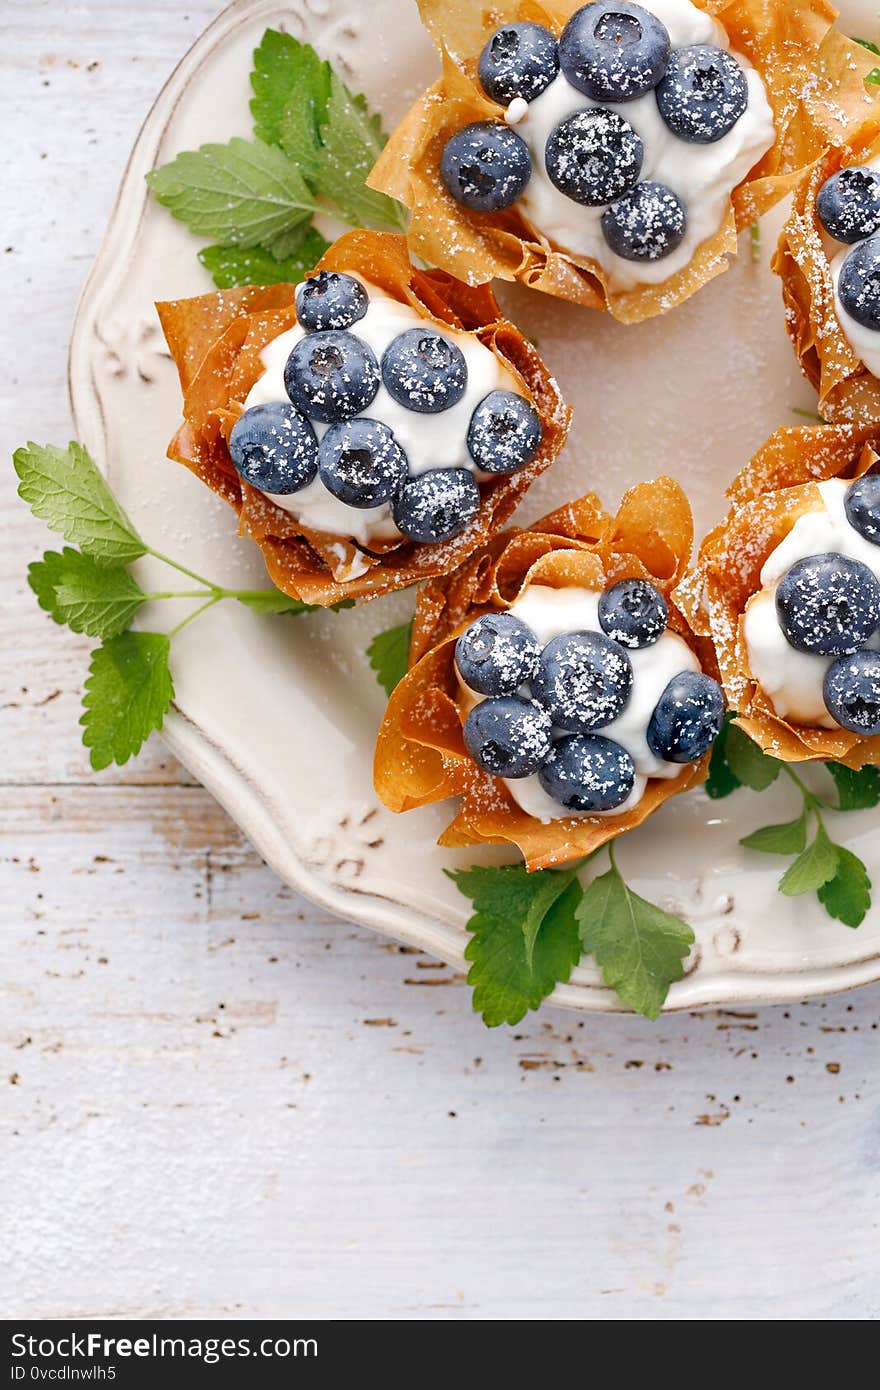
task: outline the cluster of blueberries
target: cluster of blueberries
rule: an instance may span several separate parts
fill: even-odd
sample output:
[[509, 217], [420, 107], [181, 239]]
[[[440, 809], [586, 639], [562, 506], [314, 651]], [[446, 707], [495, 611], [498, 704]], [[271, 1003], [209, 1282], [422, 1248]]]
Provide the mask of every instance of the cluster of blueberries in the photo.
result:
[[[776, 612], [785, 638], [795, 650], [833, 659], [824, 678], [823, 697], [827, 709], [840, 726], [862, 736], [880, 735], [880, 650], [866, 650], [866, 645], [880, 630], [880, 583], [870, 568], [861, 562], [835, 552], [810, 556], [794, 564], [781, 580], [776, 590]], [[848, 521], [866, 540], [880, 548], [880, 474], [867, 474], [849, 486], [844, 504]]]
[[823, 228], [835, 240], [848, 245], [855, 244], [844, 260], [838, 282], [838, 295], [848, 314], [868, 329], [880, 332], [880, 202], [880, 172], [865, 167], [851, 166], [839, 171], [824, 183], [817, 198], [816, 211]]
[[[619, 0], [615, 4], [591, 3], [574, 13], [557, 41], [547, 29], [533, 22], [512, 23], [497, 31], [484, 47], [477, 66], [480, 83], [490, 99], [506, 105], [517, 99], [529, 103], [545, 91], [561, 71], [570, 86], [597, 103], [626, 103], [653, 91], [661, 117], [676, 137], [691, 144], [711, 144], [727, 135], [748, 107], [748, 88], [744, 70], [728, 51], [712, 45], [691, 45], [673, 50], [668, 30], [659, 19], [637, 4]], [[645, 146], [634, 128], [618, 111], [601, 104], [574, 112], [555, 127], [545, 144], [544, 161], [548, 177], [562, 193], [581, 205], [606, 208], [600, 223], [608, 244], [619, 256], [632, 261], [657, 261], [675, 250], [685, 234], [688, 213], [680, 197], [664, 183], [640, 179]], [[489, 213], [512, 206], [525, 190], [533, 171], [527, 144], [505, 122], [472, 123], [449, 138], [441, 157], [440, 174], [451, 196], [468, 208]]]
[[[295, 494], [319, 476], [326, 489], [345, 505], [363, 510], [390, 503], [395, 523], [403, 535], [414, 542], [441, 542], [460, 532], [480, 509], [480, 491], [472, 472], [466, 467], [437, 468], [411, 476], [408, 459], [388, 425], [365, 414], [382, 384], [397, 403], [419, 414], [436, 415], [460, 402], [469, 377], [464, 356], [454, 341], [427, 325], [402, 332], [393, 339], [378, 361], [369, 346], [350, 329], [366, 314], [370, 299], [361, 281], [342, 273], [322, 271], [297, 288], [297, 320], [306, 333], [291, 352], [283, 372], [288, 401], [257, 405], [242, 413], [228, 440], [231, 458], [239, 474], [256, 489], [276, 495]], [[512, 392], [495, 390], [478, 402], [469, 423], [465, 445], [475, 465], [486, 474], [510, 474], [524, 467], [536, 454], [543, 434], [540, 419], [531, 402]], [[327, 425], [319, 443], [313, 421]]]
[[[468, 715], [462, 731], [467, 750], [479, 767], [493, 775], [515, 779], [537, 774], [543, 789], [566, 809], [579, 812], [611, 811], [625, 803], [634, 788], [636, 771], [632, 757], [619, 743], [599, 732], [622, 714], [633, 695], [634, 672], [627, 650], [652, 646], [666, 630], [669, 612], [664, 598], [654, 585], [640, 579], [624, 579], [602, 593], [597, 610], [601, 631], [572, 631], [552, 639], [542, 648], [532, 630], [512, 613], [486, 614], [474, 620], [456, 641], [455, 658], [460, 678], [474, 692], [485, 697]], [[725, 703], [718, 683], [699, 672], [683, 671], [668, 683], [651, 715], [646, 736], [652, 754], [667, 761], [684, 764], [698, 760], [708, 750], [721, 728]]]

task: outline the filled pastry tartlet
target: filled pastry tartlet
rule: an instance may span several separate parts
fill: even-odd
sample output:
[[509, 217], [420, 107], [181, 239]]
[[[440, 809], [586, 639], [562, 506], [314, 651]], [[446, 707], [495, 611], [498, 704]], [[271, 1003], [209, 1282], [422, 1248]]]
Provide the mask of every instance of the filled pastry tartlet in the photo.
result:
[[469, 288], [440, 271], [419, 271], [411, 265], [403, 237], [354, 231], [338, 240], [303, 284], [244, 288], [156, 306], [184, 389], [184, 422], [168, 449], [239, 512], [241, 531], [258, 542], [276, 587], [307, 602], [326, 605], [345, 599], [370, 598], [452, 569], [503, 525], [532, 480], [551, 463], [565, 441], [569, 412], [538, 354], [513, 325], [503, 320], [489, 288]]
[[506, 0], [485, 9], [466, 0], [420, 0], [420, 12], [443, 56], [443, 76], [410, 111], [381, 155], [370, 182], [412, 208], [410, 241], [415, 253], [473, 283], [496, 278], [514, 279], [580, 304], [609, 309], [622, 320], [638, 320], [671, 308], [726, 268], [739, 231], [790, 191], [800, 174], [836, 139], [841, 144], [864, 121], [869, 54], [831, 28], [836, 13], [822, 0], [660, 0], [543, 4]]
[[613, 518], [590, 495], [554, 513], [528, 530], [511, 530], [474, 555], [453, 574], [426, 584], [418, 597], [409, 672], [393, 693], [377, 741], [374, 782], [382, 802], [397, 812], [459, 795], [461, 808], [441, 838], [441, 844], [510, 843], [518, 846], [531, 870], [579, 858], [645, 819], [663, 800], [703, 779], [708, 752], [724, 718], [720, 686], [702, 671], [692, 634], [670, 595], [690, 559], [693, 527], [689, 506], [677, 483], [665, 477], [632, 489]]

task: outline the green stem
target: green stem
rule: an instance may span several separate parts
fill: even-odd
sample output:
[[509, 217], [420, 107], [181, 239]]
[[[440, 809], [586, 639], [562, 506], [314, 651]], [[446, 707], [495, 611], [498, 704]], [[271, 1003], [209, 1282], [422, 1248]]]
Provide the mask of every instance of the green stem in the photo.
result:
[[806, 809], [812, 811], [816, 818], [818, 825], [824, 830], [824, 823], [822, 813], [822, 804], [818, 799], [809, 789], [800, 777], [789, 764], [782, 763], [782, 769], [789, 778], [798, 788], [802, 795]]
[[209, 598], [206, 602], [195, 609], [173, 628], [167, 635], [170, 639], [179, 633], [183, 628], [222, 599], [222, 594], [218, 593]]
[[213, 593], [221, 592], [220, 586], [214, 584], [203, 576], [197, 573], [163, 553], [159, 552], [151, 547], [147, 547], [147, 553], [207, 588]]
[[163, 591], [149, 592], [143, 595], [145, 601], [150, 601], [168, 599], [206, 598], [213, 597], [214, 591], [211, 589], [197, 589], [199, 590], [179, 591]]

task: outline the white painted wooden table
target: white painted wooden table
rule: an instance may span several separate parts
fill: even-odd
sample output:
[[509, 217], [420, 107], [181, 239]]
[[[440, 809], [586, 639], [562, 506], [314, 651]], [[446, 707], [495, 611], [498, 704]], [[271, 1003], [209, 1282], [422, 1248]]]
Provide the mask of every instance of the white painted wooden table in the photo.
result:
[[97, 1314], [463, 1318], [868, 1319], [880, 1313], [880, 988], [792, 1009], [641, 1020], [575, 1017], [548, 1010], [516, 1031], [485, 1032], [452, 972], [321, 913], [282, 887], [207, 795], [155, 743], [129, 767], [93, 776], [77, 737], [78, 698], [88, 647], [38, 613], [23, 576], [49, 537], [16, 500], [9, 455], [26, 437], [63, 442], [69, 431], [64, 359], [71, 316], [138, 124], [171, 66], [216, 10], [211, 0], [2, 1], [2, 170], [0, 418], [2, 453], [2, 837], [0, 1008], [2, 1169], [0, 1312], [4, 1317]]

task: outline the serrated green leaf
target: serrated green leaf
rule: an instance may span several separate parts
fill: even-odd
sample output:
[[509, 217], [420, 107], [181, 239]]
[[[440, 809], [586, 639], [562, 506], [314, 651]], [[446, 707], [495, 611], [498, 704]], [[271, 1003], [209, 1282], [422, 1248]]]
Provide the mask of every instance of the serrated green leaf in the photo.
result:
[[871, 906], [871, 882], [864, 864], [857, 856], [843, 846], [837, 846], [838, 861], [835, 875], [819, 887], [816, 894], [830, 916], [853, 928], [859, 927]]
[[279, 122], [279, 141], [286, 154], [298, 167], [307, 181], [313, 182], [318, 172], [321, 139], [319, 132], [327, 118], [331, 84], [331, 70], [329, 64], [322, 62], [310, 46], [302, 45], [302, 71], [292, 85]]
[[753, 832], [739, 841], [746, 848], [762, 852], [787, 855], [799, 854], [804, 850], [808, 823], [806, 806], [800, 817], [792, 822], [765, 826]]
[[713, 746], [705, 789], [708, 796], [712, 799], [722, 799], [728, 796], [742, 784], [731, 768], [727, 758], [727, 744], [731, 727], [732, 714], [728, 713]]
[[779, 884], [779, 891], [788, 896], [798, 896], [808, 892], [815, 892], [836, 874], [839, 861], [839, 849], [830, 840], [821, 824], [811, 844], [806, 847], [785, 873]]
[[283, 259], [277, 259], [273, 253], [262, 248], [244, 249], [218, 245], [203, 248], [199, 253], [199, 261], [209, 271], [217, 288], [226, 289], [241, 285], [267, 285], [279, 283], [298, 284], [314, 267], [329, 247], [329, 243], [312, 227], [305, 227], [295, 253]]
[[93, 652], [83, 702], [84, 711], [80, 723], [83, 727], [83, 743], [89, 749], [92, 768], [99, 770], [114, 762], [121, 765], [137, 754], [152, 731], [160, 729], [174, 694], [168, 663], [170, 640], [166, 634], [127, 632], [106, 641]]
[[146, 553], [146, 547], [113, 495], [108, 485], [86, 450], [76, 442], [71, 442], [66, 449], [31, 442], [14, 453], [14, 466], [20, 481], [19, 494], [37, 516], [66, 539], [103, 562], [126, 564]]
[[726, 758], [730, 769], [739, 782], [757, 791], [763, 790], [773, 783], [779, 775], [781, 768], [779, 761], [766, 754], [735, 724], [731, 724], [728, 731], [726, 743]]
[[30, 564], [28, 571], [28, 581], [41, 606], [58, 623], [68, 625], [73, 631], [101, 638], [115, 636], [129, 626], [134, 616], [145, 600], [144, 592], [124, 567], [104, 564], [89, 555], [66, 547], [62, 552], [46, 552], [41, 560]]
[[269, 144], [282, 144], [282, 123], [291, 95], [298, 91], [308, 91], [321, 111], [321, 92], [324, 105], [329, 94], [329, 65], [323, 63], [310, 45], [304, 44], [287, 34], [267, 28], [253, 56], [253, 69], [250, 80], [254, 95], [250, 102], [255, 136]]
[[368, 661], [375, 673], [378, 681], [389, 697], [393, 691], [407, 673], [413, 623], [409, 621], [381, 632], [374, 637], [367, 648]]
[[868, 765], [857, 771], [836, 762], [827, 762], [826, 766], [834, 781], [838, 792], [838, 810], [843, 811], [871, 808], [880, 804], [880, 773], [876, 767]]
[[400, 230], [406, 227], [407, 211], [394, 200], [367, 187], [365, 182], [386, 141], [379, 116], [370, 113], [363, 96], [352, 94], [334, 72], [331, 76], [331, 85], [325, 120], [320, 129], [321, 147], [318, 160], [317, 183], [322, 195], [332, 201], [347, 220], [359, 226]]

